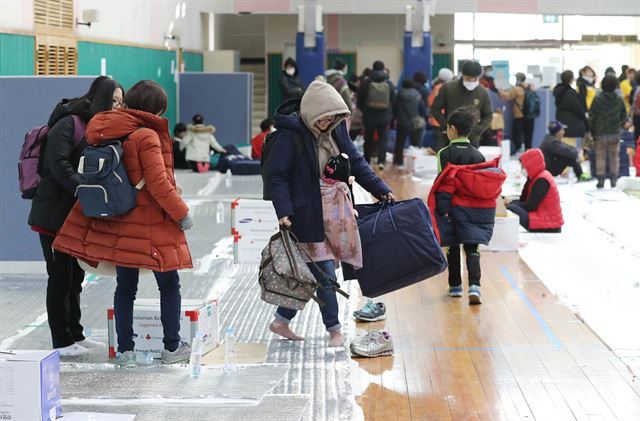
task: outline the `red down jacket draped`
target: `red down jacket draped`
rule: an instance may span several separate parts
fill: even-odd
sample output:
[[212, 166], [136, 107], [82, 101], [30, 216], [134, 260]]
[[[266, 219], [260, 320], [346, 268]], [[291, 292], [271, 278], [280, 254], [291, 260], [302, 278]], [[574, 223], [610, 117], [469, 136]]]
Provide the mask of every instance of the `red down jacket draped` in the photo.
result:
[[505, 172], [498, 167], [499, 157], [492, 161], [470, 165], [447, 165], [436, 179], [429, 195], [428, 203], [435, 232], [442, 246], [449, 246], [459, 244], [488, 244], [492, 236], [495, 220], [496, 199], [500, 196], [506, 176]]

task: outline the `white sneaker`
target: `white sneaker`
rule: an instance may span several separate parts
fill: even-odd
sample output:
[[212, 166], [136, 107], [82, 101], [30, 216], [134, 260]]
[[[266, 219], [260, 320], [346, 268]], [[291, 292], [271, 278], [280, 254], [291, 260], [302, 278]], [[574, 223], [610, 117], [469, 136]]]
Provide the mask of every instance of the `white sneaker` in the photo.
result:
[[61, 357], [73, 357], [85, 355], [90, 353], [89, 349], [77, 344], [73, 344], [63, 348], [58, 348], [56, 349]]
[[76, 343], [76, 344], [86, 348], [103, 348], [106, 346], [103, 342], [97, 341], [91, 339], [85, 338], [84, 340], [77, 342]]

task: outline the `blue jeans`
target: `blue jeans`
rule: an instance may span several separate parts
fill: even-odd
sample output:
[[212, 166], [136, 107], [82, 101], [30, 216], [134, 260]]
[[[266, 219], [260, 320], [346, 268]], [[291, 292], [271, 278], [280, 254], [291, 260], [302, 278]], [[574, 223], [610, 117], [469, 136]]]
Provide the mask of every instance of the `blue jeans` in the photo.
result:
[[[329, 332], [337, 331], [341, 329], [341, 325], [339, 321], [338, 311], [338, 303], [336, 293], [334, 289], [334, 285], [327, 280], [317, 270], [312, 264], [308, 264], [309, 267], [316, 280], [323, 286], [317, 290], [317, 297], [326, 304], [320, 307], [320, 311], [322, 316], [323, 322]], [[287, 324], [296, 316], [297, 310], [282, 307], [278, 307], [275, 316], [276, 321]], [[334, 281], [336, 280], [335, 269], [335, 263], [331, 260], [327, 261], [317, 262], [317, 266], [327, 275], [331, 277]]]
[[[137, 291], [139, 276], [139, 269], [116, 267], [117, 275], [117, 284], [114, 296], [114, 302], [115, 322], [118, 341], [118, 352], [134, 351], [133, 313], [133, 309]], [[163, 343], [166, 350], [173, 351], [178, 348], [180, 341], [180, 322], [181, 300], [179, 278], [178, 272], [174, 270], [166, 272], [154, 272], [160, 293], [160, 307], [164, 338]]]

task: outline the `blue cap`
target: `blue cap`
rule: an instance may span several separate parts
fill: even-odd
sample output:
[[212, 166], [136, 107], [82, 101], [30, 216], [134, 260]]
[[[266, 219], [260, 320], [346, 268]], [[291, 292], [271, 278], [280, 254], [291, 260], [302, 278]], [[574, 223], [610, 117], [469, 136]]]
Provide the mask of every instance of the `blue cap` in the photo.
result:
[[548, 126], [548, 130], [549, 134], [554, 135], [562, 129], [566, 129], [568, 127], [567, 126], [558, 121], [551, 121]]

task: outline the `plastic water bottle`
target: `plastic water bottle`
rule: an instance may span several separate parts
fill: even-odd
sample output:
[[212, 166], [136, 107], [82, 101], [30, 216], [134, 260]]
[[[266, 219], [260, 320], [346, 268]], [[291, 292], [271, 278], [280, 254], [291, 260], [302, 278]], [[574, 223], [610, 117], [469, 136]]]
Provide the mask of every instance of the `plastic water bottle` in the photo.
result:
[[144, 361], [146, 365], [152, 365], [154, 362], [154, 358], [152, 353], [148, 352], [146, 354], [145, 352], [145, 357]]
[[225, 184], [226, 188], [231, 188], [232, 184], [231, 173], [228, 169], [225, 175]]
[[229, 373], [233, 372], [237, 370], [236, 359], [236, 339], [233, 328], [229, 326], [225, 331], [224, 350], [224, 372]]
[[221, 224], [223, 222], [224, 218], [224, 206], [221, 201], [217, 204], [216, 211], [216, 218], [217, 224]]
[[202, 332], [198, 331], [193, 339], [192, 343], [190, 359], [190, 375], [192, 378], [196, 378], [200, 377], [201, 369], [202, 347], [204, 336]]

